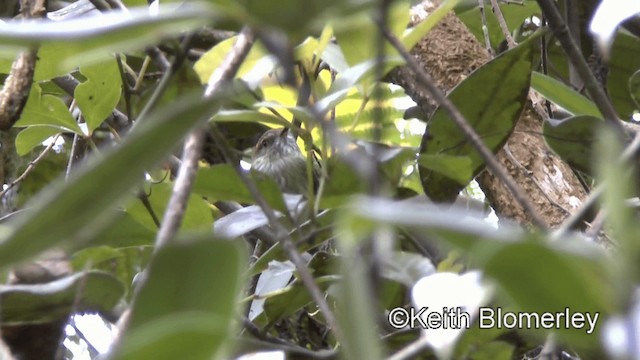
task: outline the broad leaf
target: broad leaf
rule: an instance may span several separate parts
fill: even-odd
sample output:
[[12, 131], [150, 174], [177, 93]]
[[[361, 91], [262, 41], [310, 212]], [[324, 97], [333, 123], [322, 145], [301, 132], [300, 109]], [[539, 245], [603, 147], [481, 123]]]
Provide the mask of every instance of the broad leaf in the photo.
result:
[[29, 126], [21, 131], [16, 137], [15, 141], [16, 145], [16, 152], [21, 156], [28, 154], [32, 150], [43, 143], [47, 139], [63, 131], [59, 128], [48, 126]]
[[232, 335], [232, 323], [235, 318], [239, 296], [242, 288], [242, 271], [246, 264], [242, 244], [228, 241], [216, 241], [207, 236], [193, 239], [182, 239], [178, 242], [166, 245], [155, 254], [145, 276], [145, 280], [132, 307], [128, 325], [111, 359], [173, 359], [185, 357], [192, 359], [206, 359], [219, 358]]
[[77, 86], [74, 92], [74, 97], [81, 111], [90, 133], [98, 127], [111, 113], [119, 101], [122, 90], [122, 85], [120, 73], [116, 60], [112, 58], [97, 64], [80, 67], [80, 71], [87, 80]]
[[6, 266], [34, 255], [45, 249], [64, 242], [72, 241], [76, 243], [89, 239], [109, 224], [116, 214], [113, 208], [143, 179], [143, 171], [156, 165], [185, 135], [194, 125], [203, 120], [217, 106], [217, 102], [211, 99], [203, 100], [198, 98], [186, 97], [178, 100], [167, 109], [161, 109], [149, 115], [148, 119], [139, 119], [138, 124], [119, 146], [86, 163], [67, 180], [61, 179], [50, 186], [26, 206], [27, 210], [12, 218], [5, 228], [0, 239], [0, 264]]
[[[537, 44], [535, 35], [524, 43], [494, 59], [471, 74], [450, 93], [448, 97], [454, 104], [491, 151], [498, 152], [510, 135], [525, 105], [530, 83], [533, 53]], [[420, 154], [437, 155], [441, 154], [460, 157], [468, 157], [471, 161], [471, 166], [464, 171], [473, 175], [461, 184], [459, 179], [454, 180], [447, 176], [419, 165], [421, 181], [425, 192], [433, 201], [452, 201], [470, 180], [483, 169], [485, 164], [483, 159], [465, 137], [444, 108], [439, 107], [434, 114], [423, 137]]]
[[585, 115], [580, 116], [576, 116], [561, 120], [547, 119], [543, 125], [543, 133], [545, 141], [550, 148], [566, 162], [576, 169], [588, 174], [592, 174], [593, 168], [593, 157], [594, 147], [598, 129], [603, 125], [603, 120], [596, 117]]
[[67, 107], [60, 98], [52, 95], [42, 94], [41, 88], [37, 84], [33, 84], [29, 96], [28, 100], [21, 114], [20, 118], [14, 126], [21, 127], [33, 125], [45, 125], [59, 128], [62, 131], [71, 131], [82, 136], [84, 134], [70, 113]]
[[[209, 201], [231, 200], [243, 203], [254, 203], [255, 201], [235, 170], [231, 165], [223, 164], [201, 169], [199, 171], [194, 184], [194, 192], [207, 197]], [[253, 176], [258, 188], [268, 204], [272, 206], [275, 210], [285, 211], [286, 207], [281, 193], [276, 183], [271, 178], [257, 177]]]
[[640, 52], [640, 39], [632, 35], [625, 31], [619, 31], [612, 46], [610, 57], [608, 64], [609, 69], [606, 83], [609, 96], [619, 115], [623, 119], [630, 119], [634, 111], [638, 108], [631, 95], [629, 89], [629, 80], [632, 76], [640, 67], [640, 58], [635, 56], [628, 55]]
[[601, 118], [602, 116], [596, 105], [586, 97], [557, 80], [553, 78], [538, 72], [533, 72], [531, 82], [531, 87], [552, 102], [558, 105], [574, 115], [588, 115]]
[[4, 325], [26, 323], [39, 323], [66, 319], [71, 313], [88, 311], [92, 312], [101, 311], [108, 312], [113, 308], [124, 294], [124, 288], [121, 282], [112, 276], [102, 272], [91, 271], [74, 274], [45, 284], [21, 285], [0, 285], [0, 299], [2, 303], [1, 313]]

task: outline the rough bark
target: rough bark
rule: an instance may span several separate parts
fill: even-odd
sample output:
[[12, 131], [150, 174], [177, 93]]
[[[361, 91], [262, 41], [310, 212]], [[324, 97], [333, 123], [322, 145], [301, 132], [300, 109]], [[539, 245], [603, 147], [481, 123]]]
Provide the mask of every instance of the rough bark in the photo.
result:
[[[541, 135], [543, 119], [534, 111], [529, 101], [505, 147], [496, 156], [523, 189], [547, 224], [552, 227], [559, 225], [582, 201], [586, 195], [585, 190], [569, 166], [548, 150]], [[444, 91], [448, 92], [474, 70], [490, 60], [489, 55], [485, 49], [454, 14], [450, 13], [415, 46], [412, 53], [425, 68]], [[500, 180], [488, 171], [483, 171], [476, 179], [499, 217], [512, 219], [522, 224], [530, 224], [529, 218]], [[404, 88], [407, 94], [426, 112], [430, 112], [434, 105], [414, 80], [409, 69], [403, 67], [394, 71], [390, 78]], [[418, 23], [433, 9], [432, 5], [425, 3], [412, 8], [412, 23]]]

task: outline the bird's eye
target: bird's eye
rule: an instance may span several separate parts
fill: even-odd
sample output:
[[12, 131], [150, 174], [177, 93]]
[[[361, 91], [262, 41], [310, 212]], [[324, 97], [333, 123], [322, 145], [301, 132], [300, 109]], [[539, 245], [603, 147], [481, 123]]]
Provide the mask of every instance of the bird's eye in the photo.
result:
[[273, 141], [273, 139], [269, 137], [266, 137], [265, 139], [264, 137], [260, 143], [259, 142], [258, 149], [263, 149], [270, 146], [270, 145]]

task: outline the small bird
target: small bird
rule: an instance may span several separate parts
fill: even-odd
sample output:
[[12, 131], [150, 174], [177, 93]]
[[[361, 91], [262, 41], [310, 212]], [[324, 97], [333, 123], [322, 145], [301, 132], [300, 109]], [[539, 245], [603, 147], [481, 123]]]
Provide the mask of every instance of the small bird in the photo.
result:
[[[259, 139], [254, 149], [252, 164], [252, 169], [275, 180], [283, 193], [298, 194], [307, 194], [308, 185], [307, 174], [306, 159], [300, 150], [293, 135], [291, 133], [287, 127], [282, 129], [272, 129], [265, 132]], [[317, 172], [314, 171], [314, 178]]]

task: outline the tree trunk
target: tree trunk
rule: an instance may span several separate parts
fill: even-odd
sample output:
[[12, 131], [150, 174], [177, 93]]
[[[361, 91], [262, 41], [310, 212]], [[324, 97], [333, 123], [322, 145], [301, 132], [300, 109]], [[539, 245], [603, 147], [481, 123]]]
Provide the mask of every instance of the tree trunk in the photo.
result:
[[[570, 167], [548, 149], [541, 134], [543, 119], [534, 111], [530, 99], [504, 149], [497, 153], [497, 158], [521, 187], [546, 223], [551, 227], [557, 226], [580, 205], [586, 195], [586, 191]], [[412, 53], [443, 90], [447, 93], [470, 73], [490, 60], [488, 52], [453, 13], [450, 13], [415, 46]], [[522, 224], [530, 224], [529, 217], [501, 181], [486, 169], [476, 178], [491, 205], [499, 217], [512, 219]], [[408, 68], [401, 67], [390, 74], [392, 81], [403, 87], [408, 95], [426, 112], [430, 112], [434, 105], [417, 83]], [[412, 8], [412, 25], [420, 22], [434, 7], [425, 3]]]

